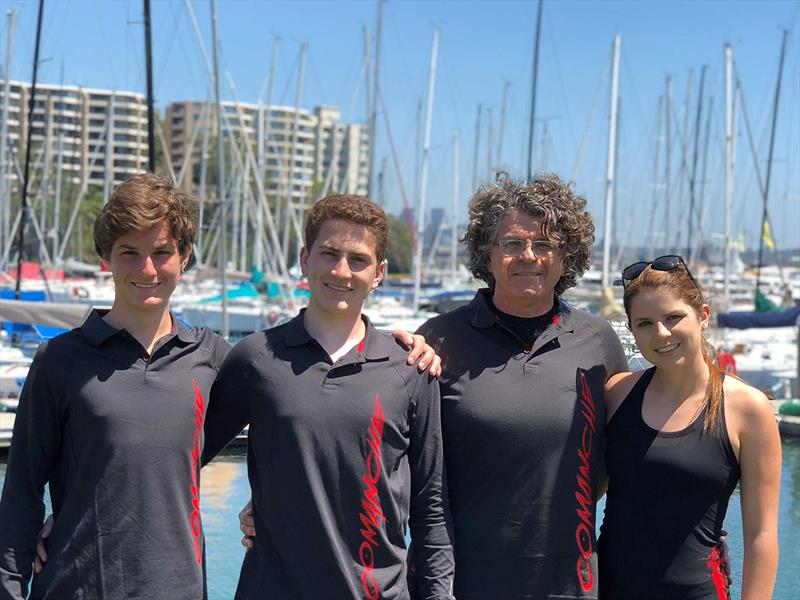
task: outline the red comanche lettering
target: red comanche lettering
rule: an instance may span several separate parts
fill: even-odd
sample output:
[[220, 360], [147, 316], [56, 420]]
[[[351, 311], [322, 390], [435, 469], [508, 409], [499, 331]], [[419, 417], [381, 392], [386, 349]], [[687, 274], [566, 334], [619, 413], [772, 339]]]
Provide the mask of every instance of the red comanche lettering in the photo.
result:
[[202, 537], [200, 511], [199, 490], [198, 473], [201, 448], [200, 437], [203, 431], [203, 427], [205, 410], [205, 402], [196, 380], [192, 380], [195, 395], [194, 416], [194, 426], [195, 426], [191, 456], [192, 462], [192, 483], [191, 487], [192, 507], [190, 518], [190, 523], [193, 536], [195, 555], [198, 564], [202, 563], [202, 552], [201, 543]]
[[369, 429], [367, 442], [369, 447], [365, 462], [366, 470], [363, 479], [365, 486], [361, 501], [361, 511], [359, 516], [362, 527], [360, 531], [362, 538], [358, 551], [359, 560], [363, 568], [361, 579], [364, 591], [370, 600], [377, 600], [381, 594], [374, 576], [374, 550], [378, 545], [376, 538], [380, 530], [381, 522], [385, 522], [386, 518], [383, 513], [378, 492], [376, 485], [380, 479], [382, 463], [381, 454], [381, 447], [384, 419], [383, 410], [378, 393], [376, 395], [375, 408]]
[[[581, 446], [578, 450], [579, 465], [577, 477], [577, 488], [575, 496], [578, 503], [577, 514], [580, 521], [575, 532], [576, 541], [579, 552], [576, 569], [580, 585], [585, 592], [593, 589], [593, 578], [590, 560], [593, 553], [594, 511], [594, 492], [592, 488], [591, 467], [590, 463], [594, 436], [596, 432], [596, 410], [584, 370], [579, 370], [579, 378], [580, 410], [586, 421], [581, 435]], [[588, 579], [583, 578], [588, 574]]]

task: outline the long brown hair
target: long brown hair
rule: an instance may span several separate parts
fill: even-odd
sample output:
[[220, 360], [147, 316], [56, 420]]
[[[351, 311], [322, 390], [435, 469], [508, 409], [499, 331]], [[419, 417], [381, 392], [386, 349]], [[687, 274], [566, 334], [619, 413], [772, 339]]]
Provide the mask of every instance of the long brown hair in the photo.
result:
[[[692, 308], [698, 316], [702, 315], [703, 306], [705, 303], [702, 291], [691, 276], [683, 263], [670, 271], [660, 271], [648, 267], [636, 278], [631, 281], [625, 289], [623, 297], [624, 307], [630, 323], [632, 299], [643, 289], [653, 289], [666, 288]], [[724, 372], [717, 363], [715, 347], [702, 335], [701, 340], [702, 356], [708, 368], [709, 376], [704, 403], [708, 408], [704, 421], [704, 431], [719, 433], [722, 420], [723, 380]]]

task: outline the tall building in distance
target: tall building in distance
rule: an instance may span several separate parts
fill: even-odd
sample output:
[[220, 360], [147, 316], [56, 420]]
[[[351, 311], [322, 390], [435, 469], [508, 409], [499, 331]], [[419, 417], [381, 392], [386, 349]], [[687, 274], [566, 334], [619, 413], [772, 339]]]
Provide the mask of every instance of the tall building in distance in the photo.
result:
[[[143, 94], [127, 91], [94, 89], [67, 85], [37, 84], [35, 105], [30, 113], [30, 83], [11, 80], [9, 88], [8, 135], [13, 152], [7, 154], [6, 175], [14, 187], [17, 183], [15, 158], [22, 170], [29, 126], [31, 120], [32, 160], [41, 165], [49, 165], [49, 171], [56, 171], [60, 145], [62, 182], [102, 186], [108, 176], [111, 186], [120, 183], [131, 175], [147, 169], [148, 155], [146, 103]], [[46, 178], [51, 189], [56, 177], [38, 168], [30, 181], [34, 186]], [[0, 79], [0, 104], [3, 100], [4, 82]]]
[[316, 142], [314, 166], [314, 179], [321, 182], [330, 177], [330, 190], [340, 193], [366, 195], [368, 187], [370, 142], [366, 125], [340, 123], [340, 112], [337, 106], [320, 106], [315, 109], [316, 125]]
[[[321, 106], [311, 111], [284, 106], [271, 106], [226, 101], [222, 103], [226, 172], [241, 171], [246, 156], [248, 140], [255, 160], [264, 176], [265, 191], [271, 196], [285, 198], [291, 187], [293, 202], [309, 205], [314, 199], [310, 197], [314, 184], [323, 185], [333, 164], [334, 168], [330, 175], [330, 190], [343, 193], [367, 194], [369, 144], [365, 125], [340, 123], [340, 112], [337, 107]], [[201, 166], [204, 141], [208, 158], [216, 154], [215, 140], [218, 129], [215, 105], [202, 101], [184, 101], [171, 104], [166, 108], [164, 126], [167, 153], [175, 173], [185, 172], [180, 184], [183, 190], [195, 193], [200, 190]], [[206, 182], [212, 182], [216, 175], [206, 170]]]

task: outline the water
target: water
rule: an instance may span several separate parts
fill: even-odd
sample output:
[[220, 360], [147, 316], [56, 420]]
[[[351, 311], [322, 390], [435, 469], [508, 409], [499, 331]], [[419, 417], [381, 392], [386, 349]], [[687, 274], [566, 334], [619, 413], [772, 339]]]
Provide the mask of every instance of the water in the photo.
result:
[[[240, 544], [241, 534], [238, 528], [238, 512], [250, 496], [244, 453], [221, 455], [203, 470], [201, 499], [207, 543], [207, 561], [209, 600], [228, 600], [233, 598], [244, 550]], [[774, 596], [774, 600], [792, 600], [800, 597], [800, 440], [784, 439], [783, 448], [782, 476], [779, 509], [779, 535], [780, 555], [778, 573]], [[740, 500], [738, 490], [731, 499], [725, 526], [730, 534], [728, 539], [734, 574], [733, 598], [740, 598], [741, 561], [743, 556]], [[5, 456], [0, 458], [0, 485], [5, 480]], [[602, 499], [598, 507], [598, 515], [602, 515], [603, 505]]]

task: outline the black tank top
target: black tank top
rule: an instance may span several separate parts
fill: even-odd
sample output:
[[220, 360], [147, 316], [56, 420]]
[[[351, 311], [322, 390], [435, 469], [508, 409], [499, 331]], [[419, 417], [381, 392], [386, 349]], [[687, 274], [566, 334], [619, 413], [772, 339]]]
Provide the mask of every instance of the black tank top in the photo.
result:
[[648, 426], [642, 418], [642, 405], [645, 391], [655, 372], [653, 367], [642, 375], [609, 422], [606, 432], [606, 464], [609, 482], [604, 518], [598, 545], [600, 596], [603, 600], [710, 599], [726, 599], [727, 595], [717, 547], [729, 500], [739, 480], [740, 468], [727, 435], [723, 403], [719, 433], [703, 432], [703, 423], [707, 408], [684, 431], [660, 432]]

